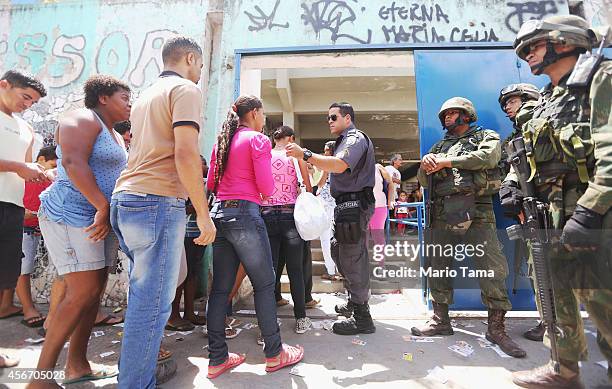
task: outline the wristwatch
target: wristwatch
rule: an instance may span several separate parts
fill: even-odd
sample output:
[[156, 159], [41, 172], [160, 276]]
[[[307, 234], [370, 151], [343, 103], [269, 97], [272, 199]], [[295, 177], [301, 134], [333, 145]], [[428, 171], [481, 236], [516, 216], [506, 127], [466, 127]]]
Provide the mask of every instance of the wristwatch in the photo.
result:
[[304, 153], [303, 159], [304, 161], [308, 161], [308, 159], [312, 157], [313, 154], [312, 151], [311, 151], [307, 149], [303, 149], [303, 153]]

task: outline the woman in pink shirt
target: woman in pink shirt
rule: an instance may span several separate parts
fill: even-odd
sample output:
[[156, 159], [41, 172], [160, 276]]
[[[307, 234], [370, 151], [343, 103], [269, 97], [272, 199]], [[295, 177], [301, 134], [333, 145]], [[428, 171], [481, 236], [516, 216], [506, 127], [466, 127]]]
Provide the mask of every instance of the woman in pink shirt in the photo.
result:
[[211, 295], [208, 302], [209, 378], [215, 378], [227, 370], [244, 362], [246, 356], [229, 353], [225, 338], [225, 319], [228, 296], [232, 289], [238, 268], [242, 264], [253, 285], [255, 305], [258, 323], [265, 342], [266, 372], [272, 372], [300, 361], [303, 356], [303, 348], [282, 344], [277, 319], [274, 291], [275, 275], [266, 227], [260, 213], [262, 200], [271, 196], [274, 191], [271, 162], [271, 142], [261, 131], [265, 123], [265, 116], [261, 100], [254, 96], [241, 96], [234, 103], [224, 123], [212, 152], [207, 184], [209, 191], [216, 194], [216, 201], [211, 210], [217, 233], [213, 246], [213, 278]]
[[305, 333], [311, 326], [310, 318], [306, 317], [305, 296], [304, 259], [304, 243], [297, 230], [294, 219], [294, 212], [295, 204], [300, 188], [295, 167], [297, 162], [307, 191], [312, 191], [305, 161], [297, 161], [291, 157], [287, 157], [285, 147], [295, 141], [293, 128], [286, 126], [282, 126], [275, 130], [273, 135], [275, 146], [272, 150], [272, 159], [271, 170], [274, 178], [275, 186], [273, 194], [262, 203], [262, 215], [265, 222], [272, 253], [272, 257], [278, 283], [282, 269], [279, 265], [279, 257], [283, 258], [287, 268], [296, 321], [295, 332], [299, 334]]

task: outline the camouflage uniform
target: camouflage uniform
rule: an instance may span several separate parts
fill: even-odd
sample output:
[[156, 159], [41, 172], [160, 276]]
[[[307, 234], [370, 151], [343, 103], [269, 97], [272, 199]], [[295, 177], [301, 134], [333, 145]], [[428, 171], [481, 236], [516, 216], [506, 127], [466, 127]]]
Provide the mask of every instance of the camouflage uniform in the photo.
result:
[[[498, 100], [501, 109], [506, 113], [506, 104], [511, 97], [520, 97], [522, 102], [521, 105], [513, 118], [509, 117], [513, 125], [513, 131], [502, 143], [502, 154], [500, 165], [505, 175], [509, 174], [512, 170], [512, 166], [508, 160], [507, 145], [514, 139], [522, 135], [522, 126], [532, 118], [534, 109], [537, 105], [540, 95], [538, 88], [535, 85], [523, 83], [511, 84], [503, 88], [500, 92]], [[532, 282], [532, 290], [534, 290], [535, 280], [532, 260], [526, 242], [517, 239], [514, 244], [514, 274], [513, 289], [516, 289], [516, 283], [523, 262], [527, 257], [528, 271], [528, 275]], [[526, 338], [535, 341], [543, 341], [545, 326], [542, 320], [538, 325], [528, 330], [522, 334]], [[505, 191], [505, 185], [509, 183], [505, 181], [500, 190], [500, 197], [503, 207], [505, 194], [512, 198], [512, 187]], [[506, 213], [506, 216], [511, 217], [517, 223], [519, 223], [518, 213], [514, 211], [510, 213]], [[536, 305], [540, 302], [536, 299]]]
[[[612, 365], [612, 297], [610, 263], [610, 234], [601, 234], [609, 243], [601, 246], [602, 255], [591, 253], [581, 255], [569, 253], [559, 240], [561, 232], [579, 204], [604, 216], [604, 227], [609, 232], [612, 225], [612, 214], [610, 210], [612, 191], [612, 133], [610, 129], [611, 82], [612, 62], [606, 61], [601, 64], [592, 83], [592, 88], [582, 88], [568, 87], [567, 82], [571, 72], [562, 78], [556, 87], [550, 84], [542, 90], [542, 97], [534, 111], [532, 119], [523, 126], [523, 133], [526, 143], [530, 143], [533, 150], [530, 160], [532, 177], [539, 200], [548, 203], [553, 226], [553, 240], [548, 250], [553, 278], [553, 284], [557, 322], [563, 336], [557, 337], [557, 348], [562, 367], [567, 366], [574, 372], [578, 371], [577, 361], [587, 360], [587, 347], [583, 323], [580, 314], [580, 302], [584, 305], [591, 319], [598, 328], [597, 342], [602, 352]], [[529, 378], [524, 372], [515, 373], [514, 383], [527, 388], [532, 380], [546, 376], [547, 372], [533, 370]], [[574, 15], [546, 19], [550, 23], [557, 23], [563, 33], [562, 24], [576, 26], [587, 22]], [[574, 387], [580, 379], [575, 376], [554, 387]], [[516, 38], [515, 47], [520, 57], [521, 45], [529, 44]], [[506, 180], [518, 180], [512, 171]], [[594, 145], [595, 152], [591, 152], [590, 137]], [[559, 36], [559, 31], [553, 31], [550, 36]], [[550, 374], [547, 380], [557, 380]], [[545, 343], [550, 347], [550, 340], [546, 338]], [[569, 40], [568, 44], [577, 44]]]
[[[420, 168], [417, 175], [420, 185], [431, 191], [433, 206], [431, 217], [431, 241], [426, 243], [442, 247], [458, 247], [462, 245], [481, 247], [482, 251], [471, 256], [474, 269], [492, 271], [491, 277], [478, 277], [482, 301], [489, 313], [486, 338], [499, 346], [506, 354], [519, 358], [527, 355], [506, 333], [504, 325], [504, 314], [512, 309], [505, 283], [508, 273], [508, 265], [497, 236], [492, 200], [492, 195], [500, 189], [502, 171], [499, 166], [501, 151], [499, 133], [471, 124], [463, 134], [456, 136], [454, 128], [477, 121], [475, 109], [469, 100], [462, 98], [452, 98], [445, 102], [438, 113], [443, 127], [445, 112], [450, 109], [463, 111], [454, 125], [450, 126], [444, 138], [433, 146], [429, 153], [450, 161], [452, 167], [434, 172], [431, 179], [433, 187], [429, 188], [427, 173]], [[412, 327], [411, 332], [416, 336], [452, 335], [453, 331], [448, 314], [448, 306], [453, 303], [453, 281], [467, 282], [460, 272], [456, 280], [436, 274], [429, 278], [430, 290], [435, 315], [424, 327]], [[442, 251], [429, 255], [431, 268], [435, 271], [456, 268], [455, 262], [463, 260]], [[470, 121], [465, 121], [466, 115]]]
[[[476, 245], [487, 241], [485, 255], [473, 257], [475, 268], [493, 270], [496, 277], [479, 279], [482, 302], [487, 308], [508, 311], [512, 309], [504, 282], [508, 275], [508, 265], [497, 236], [496, 226], [491, 195], [456, 194], [463, 198], [458, 201], [449, 201], [448, 195], [441, 195], [435, 189], [438, 183], [442, 183], [448, 175], [456, 175], [460, 170], [477, 171], [494, 168], [499, 160], [501, 154], [499, 134], [494, 131], [472, 125], [467, 132], [460, 136], [449, 133], [431, 149], [430, 153], [441, 154], [452, 160], [453, 168], [434, 173], [433, 207], [432, 220], [433, 242], [443, 244], [469, 244]], [[430, 278], [431, 295], [434, 302], [447, 304], [453, 304], [453, 289], [450, 278]], [[431, 265], [436, 269], [452, 268], [454, 261], [452, 257], [433, 257]], [[455, 214], [466, 212], [470, 215], [471, 223], [467, 228], [463, 228], [454, 220]], [[419, 182], [427, 189], [427, 179], [425, 173], [421, 168], [418, 172]]]

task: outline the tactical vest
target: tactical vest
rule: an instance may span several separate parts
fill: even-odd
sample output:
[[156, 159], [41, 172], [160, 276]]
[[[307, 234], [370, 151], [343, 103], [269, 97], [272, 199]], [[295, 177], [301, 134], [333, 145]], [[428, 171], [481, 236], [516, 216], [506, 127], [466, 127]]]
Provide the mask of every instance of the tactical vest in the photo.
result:
[[544, 92], [538, 106], [534, 109], [533, 118], [524, 125], [522, 129], [527, 155], [531, 170], [530, 181], [534, 180], [536, 185], [555, 182], [561, 177], [586, 184], [593, 173], [595, 162], [593, 154], [594, 146], [591, 137], [589, 121], [590, 111], [589, 88], [576, 89], [567, 87], [564, 82], [556, 87], [549, 86]]
[[[503, 176], [503, 172], [501, 166], [496, 166], [495, 168], [477, 171], [454, 168], [446, 168], [434, 173], [433, 181], [434, 187], [433, 193], [438, 197], [448, 196], [461, 193], [466, 194], [474, 194], [477, 196], [489, 196], [498, 192], [500, 187]], [[452, 156], [464, 155], [476, 151], [485, 138], [485, 131], [493, 131], [477, 127], [476, 131], [471, 132], [455, 140], [443, 139], [435, 144], [431, 149], [431, 153]], [[458, 144], [460, 147], [452, 147]]]

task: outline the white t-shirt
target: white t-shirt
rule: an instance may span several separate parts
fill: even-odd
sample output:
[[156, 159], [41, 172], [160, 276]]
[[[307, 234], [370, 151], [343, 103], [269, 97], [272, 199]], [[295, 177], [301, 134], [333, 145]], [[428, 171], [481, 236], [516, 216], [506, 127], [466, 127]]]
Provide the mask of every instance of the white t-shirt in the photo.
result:
[[[384, 167], [394, 180], [401, 180], [401, 174], [398, 169], [397, 169], [391, 165]], [[399, 184], [393, 183], [393, 192], [391, 195], [391, 201], [395, 202], [398, 196], [397, 191], [398, 186], [399, 188]]]
[[[26, 162], [26, 153], [33, 139], [33, 132], [30, 126], [23, 120], [14, 116], [10, 116], [0, 111], [0, 159], [11, 161], [22, 162]], [[25, 188], [25, 181], [14, 172], [0, 172], [0, 201], [15, 204], [23, 208], [23, 199]]]

